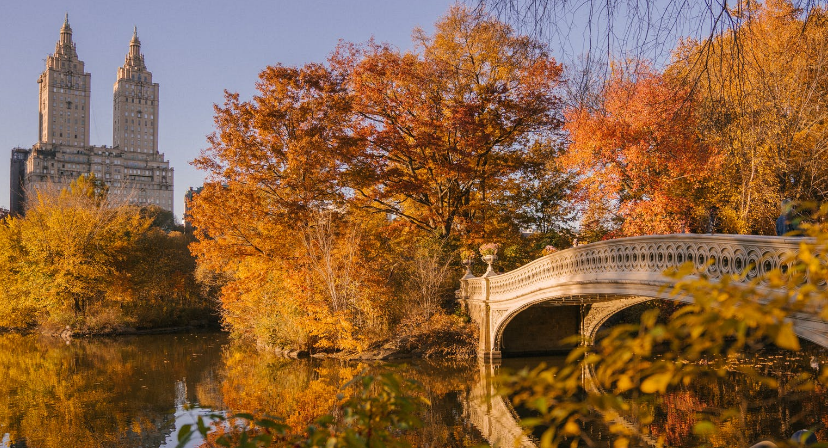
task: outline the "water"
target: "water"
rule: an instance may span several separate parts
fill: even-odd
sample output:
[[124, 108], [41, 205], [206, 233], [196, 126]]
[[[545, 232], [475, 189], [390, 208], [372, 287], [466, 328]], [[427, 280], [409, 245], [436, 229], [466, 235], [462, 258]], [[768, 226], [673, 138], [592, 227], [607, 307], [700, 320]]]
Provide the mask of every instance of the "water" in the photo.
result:
[[346, 363], [335, 360], [292, 360], [265, 356], [230, 344], [226, 335], [216, 332], [177, 335], [153, 335], [105, 339], [75, 340], [68, 344], [59, 339], [34, 336], [0, 335], [0, 448], [129, 447], [174, 447], [177, 432], [183, 424], [192, 422], [197, 414], [225, 410], [259, 412], [284, 417], [288, 423], [301, 428], [316, 416], [328, 412], [334, 405], [341, 386], [359, 372], [392, 369], [425, 384], [424, 393], [434, 405], [423, 415], [426, 429], [413, 437], [414, 446], [471, 446], [485, 442], [463, 416], [461, 403], [469, 384], [474, 382], [474, 363], [423, 363], [394, 365]]
[[[481, 365], [476, 362], [347, 363], [334, 360], [288, 360], [255, 353], [230, 343], [225, 335], [218, 333], [160, 335], [65, 342], [37, 336], [0, 335], [0, 448], [128, 447], [173, 447], [178, 429], [198, 414], [212, 411], [261, 412], [280, 416], [297, 428], [333, 407], [341, 385], [358, 373], [392, 370], [423, 383], [423, 393], [433, 405], [423, 412], [424, 430], [407, 436], [414, 447], [473, 447], [517, 430], [508, 402], [485, 395], [496, 387], [491, 374], [501, 369], [562, 362], [562, 357], [505, 359], [500, 366]], [[810, 346], [797, 355], [768, 351], [739, 362], [754, 365], [781, 380], [779, 389], [771, 389], [739, 373], [697, 381], [673, 391], [651, 404], [655, 418], [652, 433], [664, 436], [671, 446], [694, 446], [702, 442], [692, 435], [692, 426], [700, 412], [715, 412], [730, 408], [741, 410], [711, 442], [711, 446], [747, 446], [763, 437], [779, 438], [801, 428], [828, 424], [828, 400], [824, 386], [805, 392], [791, 391], [795, 373], [810, 370], [811, 355], [824, 358], [823, 350]], [[595, 439], [607, 444], [606, 429], [597, 424], [589, 429]], [[818, 429], [819, 440], [828, 440], [826, 429]]]

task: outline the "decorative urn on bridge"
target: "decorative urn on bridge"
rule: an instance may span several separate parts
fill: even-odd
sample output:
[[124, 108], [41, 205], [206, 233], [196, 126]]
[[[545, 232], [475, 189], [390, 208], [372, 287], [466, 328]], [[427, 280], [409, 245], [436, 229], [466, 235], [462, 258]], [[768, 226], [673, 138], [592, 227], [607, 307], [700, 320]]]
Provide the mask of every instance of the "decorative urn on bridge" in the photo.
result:
[[476, 277], [471, 270], [474, 260], [476, 254], [474, 250], [470, 249], [460, 249], [460, 255], [461, 263], [466, 269], [465, 275], [460, 280], [464, 280]]
[[492, 266], [497, 259], [497, 252], [499, 249], [500, 245], [496, 243], [488, 243], [481, 246], [479, 250], [483, 260], [488, 266], [486, 273], [481, 277], [489, 277], [497, 275]]

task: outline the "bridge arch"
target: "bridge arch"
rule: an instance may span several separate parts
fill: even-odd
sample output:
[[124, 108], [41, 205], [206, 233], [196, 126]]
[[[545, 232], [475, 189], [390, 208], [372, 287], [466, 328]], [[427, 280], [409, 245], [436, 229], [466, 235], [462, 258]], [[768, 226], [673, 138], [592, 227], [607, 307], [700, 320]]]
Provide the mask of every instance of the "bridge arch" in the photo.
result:
[[[494, 350], [512, 355], [522, 354], [528, 355], [545, 353], [572, 348], [558, 343], [561, 339], [579, 334], [581, 329], [581, 321], [583, 317], [583, 305], [578, 303], [562, 303], [550, 300], [538, 300], [522, 306], [510, 312], [496, 326], [493, 345]], [[545, 327], [542, 334], [535, 335], [538, 326]], [[534, 348], [527, 348], [525, 344], [535, 344]], [[510, 323], [516, 320], [520, 321], [510, 327]], [[552, 321], [550, 313], [555, 315]], [[511, 329], [511, 338], [507, 336]], [[511, 342], [511, 347], [506, 342]], [[536, 336], [540, 336], [540, 341]]]
[[[600, 327], [612, 316], [625, 309], [640, 303], [655, 300], [681, 301], [674, 297], [654, 293], [653, 296], [662, 295], [662, 297], [643, 296], [637, 295], [624, 296], [605, 294], [557, 297], [537, 299], [523, 304], [505, 313], [501, 314], [496, 311], [492, 314], [499, 319], [494, 324], [494, 339], [492, 347], [494, 351], [512, 354], [528, 354], [536, 352], [546, 352], [558, 350], [564, 350], [572, 347], [560, 346], [553, 343], [545, 347], [540, 347], [536, 350], [520, 350], [516, 351], [506, 346], [507, 334], [511, 324], [519, 317], [523, 317], [532, 310], [545, 306], [549, 308], [559, 308], [562, 312], [557, 317], [561, 319], [577, 319], [573, 322], [558, 324], [556, 329], [552, 329], [552, 334], [544, 335], [558, 340], [570, 336], [579, 335], [589, 342], [593, 341]], [[516, 323], [526, 328], [528, 322], [524, 320]], [[574, 315], [571, 308], [578, 307], [578, 313]], [[567, 328], [572, 332], [566, 333], [560, 333]], [[537, 324], [549, 324], [549, 321], [542, 321]], [[523, 330], [532, 331], [532, 327]], [[557, 329], [558, 333], [553, 332]]]

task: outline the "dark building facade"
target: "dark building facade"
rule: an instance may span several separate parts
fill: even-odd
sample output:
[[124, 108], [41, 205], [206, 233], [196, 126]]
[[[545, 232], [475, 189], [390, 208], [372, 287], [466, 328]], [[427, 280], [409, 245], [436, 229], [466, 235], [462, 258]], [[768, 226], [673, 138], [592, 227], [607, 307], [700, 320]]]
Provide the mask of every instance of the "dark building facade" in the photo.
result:
[[26, 164], [31, 150], [24, 148], [13, 148], [11, 153], [10, 174], [10, 213], [14, 215], [20, 215], [24, 213], [26, 195], [25, 188]]

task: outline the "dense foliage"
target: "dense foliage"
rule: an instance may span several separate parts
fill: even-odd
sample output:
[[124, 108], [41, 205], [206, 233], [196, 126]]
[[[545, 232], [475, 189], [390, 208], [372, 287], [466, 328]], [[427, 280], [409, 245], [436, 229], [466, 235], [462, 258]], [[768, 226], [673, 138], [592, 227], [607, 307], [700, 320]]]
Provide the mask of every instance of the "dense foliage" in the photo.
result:
[[816, 6], [806, 15], [786, 0], [746, 3], [742, 12], [743, 24], [730, 32], [701, 41], [687, 40], [677, 48], [672, 62], [661, 72], [648, 68], [645, 61], [629, 61], [617, 64], [603, 87], [567, 111], [567, 126], [571, 140], [565, 159], [568, 166], [578, 170], [580, 181], [577, 198], [582, 205], [584, 229], [599, 237], [692, 231], [709, 232], [771, 234], [783, 200], [824, 201], [828, 192], [828, 174], [825, 117], [828, 82], [826, 43], [828, 28], [825, 9]]
[[45, 330], [59, 332], [67, 327], [76, 332], [113, 332], [129, 327], [135, 328], [186, 324], [191, 320], [209, 319], [213, 307], [195, 278], [195, 262], [187, 247], [189, 240], [180, 232], [166, 232], [153, 223], [164, 221], [158, 216], [166, 212], [159, 209], [146, 209], [110, 202], [106, 185], [93, 176], [82, 176], [65, 189], [35, 192], [24, 217], [10, 217], [0, 224], [0, 300], [5, 304], [0, 310], [0, 327], [23, 329], [40, 326]]
[[[471, 348], [474, 338], [461, 319], [444, 315], [451, 301], [458, 247], [496, 238], [504, 243], [506, 261], [515, 264], [527, 261], [550, 239], [561, 238], [561, 216], [568, 176], [557, 169], [554, 155], [561, 149], [554, 143], [561, 124], [561, 101], [558, 96], [561, 69], [539, 43], [518, 35], [507, 26], [491, 18], [458, 6], [437, 23], [433, 37], [415, 30], [416, 51], [405, 52], [372, 42], [361, 45], [341, 44], [326, 63], [298, 67], [272, 66], [261, 72], [257, 96], [247, 102], [228, 92], [224, 105], [216, 108], [217, 131], [210, 137], [211, 145], [194, 164], [209, 174], [204, 190], [191, 202], [191, 215], [200, 240], [191, 247], [203, 267], [228, 276], [221, 295], [223, 320], [234, 334], [264, 346], [277, 345], [311, 350], [364, 350], [393, 334], [405, 337], [431, 327]], [[521, 229], [543, 229], [533, 240], [521, 239]]]

